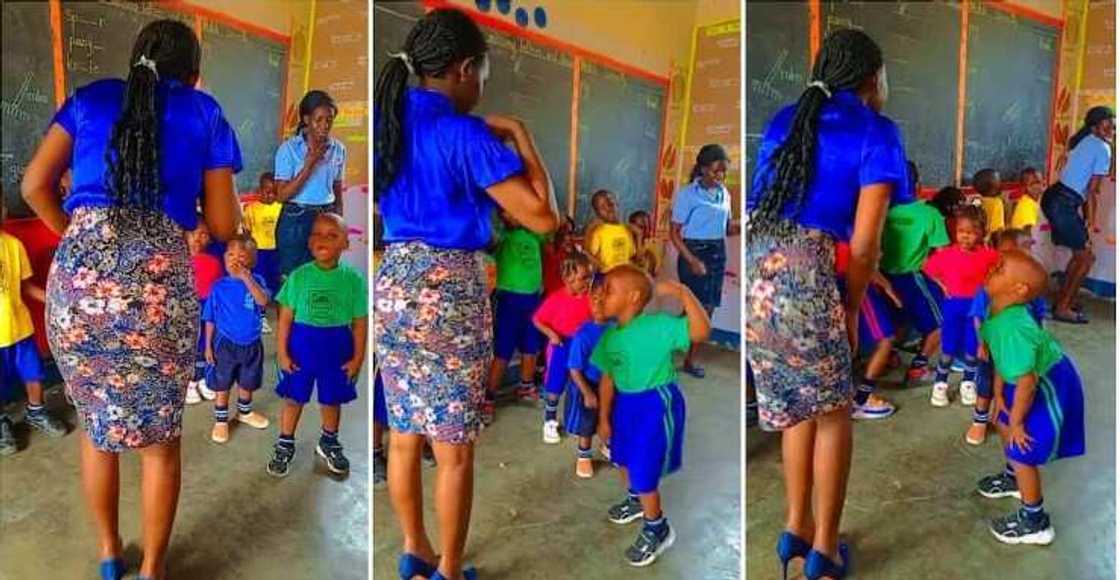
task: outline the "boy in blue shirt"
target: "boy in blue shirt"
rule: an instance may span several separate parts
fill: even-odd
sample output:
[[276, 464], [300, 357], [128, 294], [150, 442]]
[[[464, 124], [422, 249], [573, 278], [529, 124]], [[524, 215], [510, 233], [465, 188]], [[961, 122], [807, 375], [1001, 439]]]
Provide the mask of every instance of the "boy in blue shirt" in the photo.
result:
[[212, 365], [208, 385], [216, 394], [214, 406], [215, 423], [210, 438], [217, 443], [226, 443], [229, 438], [229, 407], [230, 392], [235, 383], [238, 389], [236, 420], [257, 429], [267, 429], [270, 420], [251, 409], [253, 393], [261, 386], [264, 354], [261, 340], [263, 311], [271, 299], [262, 277], [252, 272], [256, 259], [256, 244], [251, 238], [241, 237], [229, 240], [224, 253], [224, 265], [228, 274], [215, 282], [204, 305], [202, 316], [205, 326], [205, 356], [208, 364]]
[[[598, 423], [598, 385], [602, 375], [600, 370], [590, 359], [603, 334], [609, 326], [609, 321], [604, 314], [602, 285], [591, 288], [591, 309], [592, 319], [581, 326], [570, 342], [567, 363], [570, 379], [566, 386], [565, 431], [578, 437], [578, 446], [576, 470], [577, 478], [591, 478], [594, 474], [591, 445]], [[610, 460], [608, 442], [603, 440], [601, 449], [606, 458]]]

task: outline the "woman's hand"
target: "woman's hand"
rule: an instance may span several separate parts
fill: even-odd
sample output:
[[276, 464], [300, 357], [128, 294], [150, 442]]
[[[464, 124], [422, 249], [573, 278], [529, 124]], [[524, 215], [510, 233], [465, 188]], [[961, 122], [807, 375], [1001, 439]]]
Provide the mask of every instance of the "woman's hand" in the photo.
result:
[[325, 155], [329, 147], [329, 141], [325, 139], [317, 139], [312, 137], [308, 144], [309, 149], [305, 161], [305, 165], [309, 167], [313, 167], [321, 161]]
[[523, 122], [515, 118], [502, 115], [487, 115], [485, 119], [486, 124], [497, 137], [504, 141], [514, 140], [517, 135], [526, 131], [525, 127]]
[[858, 351], [858, 333], [859, 315], [858, 311], [854, 313], [848, 312], [845, 318], [847, 336], [852, 355], [854, 358]]
[[690, 270], [694, 275], [699, 276], [703, 276], [707, 275], [707, 269], [705, 264], [699, 259], [695, 257], [688, 261], [688, 265]]

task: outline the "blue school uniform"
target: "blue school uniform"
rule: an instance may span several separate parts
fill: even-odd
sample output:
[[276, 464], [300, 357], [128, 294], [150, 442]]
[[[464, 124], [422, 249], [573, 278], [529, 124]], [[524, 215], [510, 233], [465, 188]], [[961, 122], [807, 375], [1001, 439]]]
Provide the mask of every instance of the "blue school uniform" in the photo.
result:
[[[977, 392], [980, 397], [990, 399], [994, 397], [993, 384], [993, 368], [990, 360], [979, 362], [977, 378]], [[970, 321], [977, 320], [981, 324], [989, 318], [990, 304], [990, 298], [982, 286], [973, 299], [968, 314]], [[1026, 304], [1027, 310], [1040, 327], [1043, 327], [1048, 308], [1046, 301], [1043, 297], [1039, 297]]]
[[969, 315], [974, 297], [963, 298], [959, 297], [947, 297], [943, 300], [941, 309], [943, 318], [941, 340], [941, 349], [944, 356], [951, 356], [958, 360], [962, 360], [975, 357], [978, 351], [979, 343], [975, 326], [972, 319]]
[[515, 351], [528, 356], [535, 355], [540, 352], [544, 337], [532, 323], [532, 317], [542, 302], [541, 293], [527, 294], [497, 289], [494, 296], [495, 310], [495, 325], [494, 334], [495, 338], [494, 357], [509, 361]]
[[375, 424], [384, 426], [389, 424], [388, 415], [383, 382], [379, 371], [375, 373], [374, 396], [373, 415]]
[[[264, 352], [261, 337], [263, 308], [257, 303], [244, 282], [232, 276], [225, 276], [214, 283], [209, 296], [203, 307], [202, 320], [214, 324], [215, 330], [212, 346], [215, 360], [207, 378], [207, 386], [213, 391], [228, 391], [235, 383], [241, 388], [254, 391], [262, 385]], [[255, 282], [263, 288], [265, 283], [261, 277], [254, 275]]]
[[547, 395], [553, 395], [559, 397], [564, 391], [569, 380], [568, 369], [568, 362], [570, 354], [571, 339], [564, 339], [559, 345], [549, 343], [546, 350], [546, 367], [544, 381], [544, 390]]
[[33, 335], [5, 347], [0, 347], [0, 402], [12, 399], [8, 390], [10, 384], [14, 384], [17, 380], [25, 384], [32, 382], [41, 382], [43, 378], [42, 366], [37, 346]]
[[[892, 319], [893, 310], [888, 298], [874, 286], [869, 285], [860, 306], [859, 322], [858, 327], [860, 349], [864, 351], [872, 350], [882, 340], [894, 338], [895, 328]], [[846, 296], [846, 278], [838, 278], [838, 286], [842, 296]]]
[[[582, 373], [594, 392], [598, 395], [598, 385], [602, 375], [600, 369], [591, 362], [591, 355], [609, 324], [601, 324], [591, 321], [584, 324], [571, 339], [566, 368], [569, 372], [574, 370]], [[596, 433], [598, 419], [598, 409], [588, 409], [584, 404], [582, 393], [574, 381], [569, 379], [566, 390], [564, 421], [564, 430], [574, 436], [589, 437]]]
[[921, 271], [899, 274], [885, 274], [904, 306], [906, 316], [916, 330], [924, 336], [942, 327], [943, 317], [941, 306], [944, 299], [944, 294], [939, 286]]

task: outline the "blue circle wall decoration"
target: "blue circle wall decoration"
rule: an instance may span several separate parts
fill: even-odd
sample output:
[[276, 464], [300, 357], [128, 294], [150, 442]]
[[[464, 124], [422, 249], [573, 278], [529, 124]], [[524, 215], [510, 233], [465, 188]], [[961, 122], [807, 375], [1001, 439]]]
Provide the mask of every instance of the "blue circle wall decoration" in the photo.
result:
[[489, 12], [492, 4], [490, 0], [476, 0], [476, 6], [480, 11], [485, 12]]
[[504, 15], [508, 15], [510, 11], [511, 7], [511, 0], [496, 0], [496, 6], [499, 12]]
[[547, 28], [547, 15], [546, 10], [542, 7], [536, 7], [533, 12], [534, 22], [538, 28]]
[[524, 8], [518, 7], [515, 13], [515, 18], [518, 25], [522, 27], [527, 27], [529, 23], [529, 19], [528, 12]]

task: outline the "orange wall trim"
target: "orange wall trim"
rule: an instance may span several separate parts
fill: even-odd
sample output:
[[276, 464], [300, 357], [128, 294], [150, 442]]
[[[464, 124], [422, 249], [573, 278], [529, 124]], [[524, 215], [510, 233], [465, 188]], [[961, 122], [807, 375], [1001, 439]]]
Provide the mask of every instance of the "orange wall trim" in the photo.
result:
[[567, 210], [567, 215], [574, 218], [578, 193], [578, 159], [579, 111], [581, 92], [581, 79], [582, 58], [577, 55], [573, 58], [573, 84], [571, 104], [570, 153], [568, 181]]
[[960, 185], [963, 171], [965, 130], [965, 117], [967, 102], [967, 74], [970, 0], [963, 0], [961, 7], [961, 28], [959, 54], [957, 127], [956, 144], [955, 182]]
[[182, 13], [201, 17], [208, 21], [219, 22], [249, 33], [285, 44], [290, 44], [290, 36], [262, 26], [217, 11], [180, 0], [163, 0], [160, 5]]
[[821, 33], [822, 29], [821, 24], [821, 9], [820, 0], [809, 0], [808, 4], [809, 12], [809, 66], [811, 71], [817, 54], [820, 48], [822, 42]]
[[1031, 19], [1044, 24], [1062, 28], [1064, 24], [1063, 20], [1032, 8], [1004, 1], [994, 1], [986, 0], [984, 3], [986, 7], [992, 8], [1006, 13]]
[[65, 84], [65, 69], [62, 45], [62, 27], [61, 0], [50, 0], [49, 4], [50, 24], [52, 45], [53, 75], [56, 107], [61, 108], [66, 99]]

